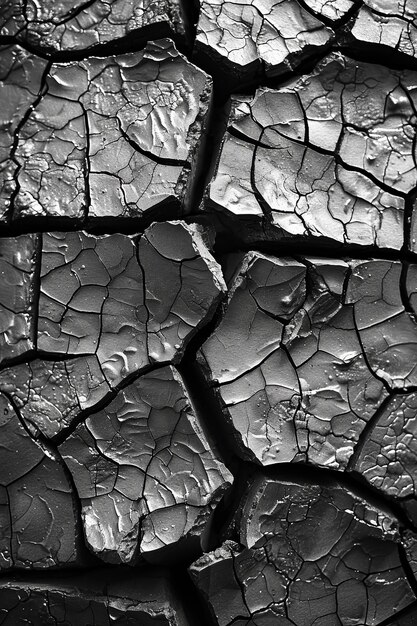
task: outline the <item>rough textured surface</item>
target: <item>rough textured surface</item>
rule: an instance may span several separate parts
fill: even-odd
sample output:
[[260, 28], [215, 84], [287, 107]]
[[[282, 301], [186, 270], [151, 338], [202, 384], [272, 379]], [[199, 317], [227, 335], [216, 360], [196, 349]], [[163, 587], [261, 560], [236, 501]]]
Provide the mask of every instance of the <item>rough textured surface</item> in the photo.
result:
[[[152, 216], [168, 212], [174, 217], [189, 209], [189, 196], [196, 174], [195, 150], [202, 133], [211, 98], [211, 79], [179, 54], [170, 39], [149, 43], [142, 52], [53, 64], [46, 76], [43, 93], [27, 116], [20, 121], [18, 138], [12, 150], [13, 154], [4, 201], [4, 211], [12, 211], [12, 218], [63, 218], [81, 221], [85, 219]], [[28, 100], [37, 86], [37, 65], [35, 75], [19, 100]], [[23, 71], [30, 72], [34, 61], [30, 59], [20, 63]]]
[[34, 293], [36, 289], [36, 278], [35, 273], [38, 260], [38, 243], [39, 237], [35, 235], [22, 235], [17, 238], [0, 239], [0, 277], [1, 281], [0, 302], [0, 364], [19, 356], [33, 348], [35, 343], [35, 328]]
[[239, 0], [233, 3], [226, 0], [200, 0], [200, 9], [195, 47], [196, 58], [209, 59], [213, 65], [213, 72], [219, 71], [216, 65], [220, 66], [221, 72], [227, 75], [236, 91], [239, 83], [277, 76], [293, 71], [304, 61], [339, 43], [348, 51], [365, 50], [370, 46], [382, 52], [401, 54], [415, 59], [417, 47], [417, 26], [415, 1], [411, 0], [367, 0], [360, 2], [353, 0], [328, 1], [324, 0], [310, 0], [298, 2], [294, 0]]
[[[232, 481], [232, 477], [217, 457], [213, 442], [208, 441], [192, 409], [181, 376], [171, 367], [155, 369], [159, 364], [178, 362], [186, 345], [201, 324], [209, 320], [225, 288], [221, 271], [206, 247], [204, 229], [180, 222], [153, 225], [139, 238], [122, 235], [94, 236], [81, 232], [40, 234], [41, 251], [36, 313], [32, 311], [32, 302], [24, 300], [18, 311], [37, 319], [37, 337], [26, 348], [47, 356], [47, 361], [38, 358], [0, 370], [0, 388], [9, 395], [20, 413], [26, 439], [41, 456], [40, 447], [28, 434], [40, 439], [58, 437], [60, 454], [72, 473], [80, 502], [86, 543], [100, 558], [115, 563], [135, 562], [139, 553], [152, 553], [191, 534], [195, 539], [202, 535], [216, 504]], [[16, 239], [1, 239], [6, 252], [16, 251]], [[76, 425], [101, 402], [106, 402], [105, 408]], [[28, 253], [33, 239], [19, 237], [20, 245], [26, 241]], [[133, 376], [137, 379], [116, 394], [121, 384], [126, 384]], [[10, 288], [15, 298], [20, 294], [12, 283]], [[15, 452], [24, 453], [17, 441]], [[45, 471], [51, 471], [48, 458]], [[4, 463], [15, 464], [12, 457]], [[12, 319], [17, 324], [17, 313]]]
[[379, 414], [366, 438], [352, 467], [354, 471], [359, 472], [372, 486], [381, 490], [389, 496], [401, 500], [409, 510], [412, 517], [417, 520], [417, 463], [416, 459], [417, 409], [417, 397], [415, 393], [394, 397]]
[[325, 25], [320, 19], [294, 0], [241, 0], [237, 3], [223, 0], [200, 1], [201, 9], [197, 27], [196, 50], [197, 55], [202, 53], [213, 57], [213, 61], [220, 64], [224, 72], [231, 74], [234, 79], [248, 80], [265, 72], [270, 75], [279, 74], [294, 68], [308, 55], [329, 43], [333, 35], [333, 30]]
[[[343, 261], [308, 258], [277, 258], [253, 252], [246, 256], [230, 287], [228, 304], [218, 325], [201, 349], [200, 363], [213, 385], [223, 406], [224, 417], [233, 429], [239, 454], [265, 465], [295, 461], [307, 461], [320, 466], [344, 470], [366, 425], [391, 391], [416, 385], [416, 346], [417, 330], [414, 314], [406, 310], [400, 290], [401, 263], [387, 261]], [[386, 420], [391, 421], [391, 411], [387, 410]]]
[[93, 236], [82, 232], [43, 234], [37, 330], [37, 351], [48, 356], [48, 361], [36, 360], [0, 371], [0, 388], [12, 396], [29, 428], [51, 438], [67, 427], [79, 413], [94, 406], [130, 376], [140, 373], [158, 363], [178, 362], [187, 344], [202, 324], [210, 319], [223, 293], [224, 284], [220, 268], [209, 252], [203, 239], [204, 230], [178, 222], [151, 225], [139, 239], [123, 235]]
[[75, 496], [59, 458], [51, 452], [34, 441], [25, 430], [12, 406], [6, 396], [0, 393], [0, 522], [0, 569], [16, 568], [37, 569], [72, 565], [77, 561], [82, 564], [78, 534], [80, 530]]
[[37, 102], [43, 91], [44, 73], [48, 66], [46, 60], [32, 54], [18, 46], [0, 46], [0, 97], [2, 104], [2, 112], [0, 128], [0, 224], [10, 216], [11, 210], [11, 198], [14, 194], [16, 187], [15, 182], [19, 164], [16, 160], [15, 154], [20, 128], [29, 114], [33, 104]]
[[294, 79], [278, 90], [266, 89], [258, 90], [253, 100], [235, 100], [215, 173], [207, 194], [206, 207], [242, 220], [241, 227], [258, 228], [260, 238], [286, 239], [290, 237], [305, 239], [318, 237], [340, 243], [399, 249], [403, 246], [404, 197], [416, 187], [415, 150], [415, 86], [417, 74], [354, 61], [334, 53], [318, 64], [310, 75]]
[[65, 0], [42, 0], [34, 2], [25, 2], [25, 0], [3, 0], [0, 16], [0, 35], [29, 45], [44, 52], [53, 53], [65, 53], [88, 49], [103, 44], [119, 43], [118, 40], [126, 38], [139, 43], [151, 38], [157, 38], [167, 36], [185, 35], [184, 17], [180, 0], [76, 0], [72, 2]]
[[73, 476], [81, 502], [85, 536], [88, 546], [102, 558], [111, 562], [132, 562], [139, 548], [145, 555], [174, 543], [200, 525], [201, 531], [205, 528], [202, 521], [230, 483], [231, 477], [213, 453], [191, 408], [181, 379], [174, 369], [167, 367], [145, 375], [121, 391], [104, 410], [88, 417], [58, 449]]
[[417, 618], [417, 209], [416, 0], [4, 0], [0, 7], [0, 625], [135, 626], [415, 626]]
[[144, 573], [120, 572], [115, 580], [107, 571], [95, 570], [92, 575], [68, 576], [59, 580], [48, 578], [36, 582], [17, 579], [12, 582], [0, 582], [0, 623], [5, 626], [14, 626], [18, 624], [33, 624], [73, 626], [108, 626], [115, 624], [122, 626], [132, 626], [137, 623], [143, 626], [187, 626], [188, 623], [176, 597], [168, 574], [162, 570]]
[[356, 43], [381, 45], [409, 56], [415, 58], [417, 49], [417, 27], [415, 2], [409, 0], [384, 2], [380, 0], [365, 0], [362, 5], [352, 25], [351, 32]]
[[313, 626], [317, 624], [330, 625], [351, 624], [376, 625], [412, 602], [413, 596], [400, 562], [396, 522], [389, 514], [365, 502], [360, 498], [337, 484], [329, 486], [291, 483], [258, 477], [253, 483], [240, 513], [239, 544], [228, 542], [216, 551], [205, 555], [191, 566], [190, 573], [212, 612], [214, 621], [220, 626], [251, 623]]

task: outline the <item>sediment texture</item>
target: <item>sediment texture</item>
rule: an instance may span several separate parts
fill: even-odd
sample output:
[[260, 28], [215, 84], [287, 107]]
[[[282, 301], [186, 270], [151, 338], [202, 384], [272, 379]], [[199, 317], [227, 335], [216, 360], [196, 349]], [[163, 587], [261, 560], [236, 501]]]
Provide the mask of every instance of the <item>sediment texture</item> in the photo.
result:
[[416, 7], [410, 2], [291, 0], [122, 0], [66, 2], [7, 0], [0, 7], [0, 563], [0, 624], [209, 626], [415, 626], [417, 615], [417, 165], [417, 36]]

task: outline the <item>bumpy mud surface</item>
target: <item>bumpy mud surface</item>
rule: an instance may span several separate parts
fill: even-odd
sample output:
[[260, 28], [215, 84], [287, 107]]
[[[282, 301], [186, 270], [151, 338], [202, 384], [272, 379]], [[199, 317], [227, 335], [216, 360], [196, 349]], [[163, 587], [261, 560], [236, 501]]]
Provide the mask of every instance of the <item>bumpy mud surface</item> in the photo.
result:
[[411, 1], [338, 0], [77, 0], [4, 0], [0, 9], [0, 625], [121, 626], [415, 626], [417, 619], [417, 5]]

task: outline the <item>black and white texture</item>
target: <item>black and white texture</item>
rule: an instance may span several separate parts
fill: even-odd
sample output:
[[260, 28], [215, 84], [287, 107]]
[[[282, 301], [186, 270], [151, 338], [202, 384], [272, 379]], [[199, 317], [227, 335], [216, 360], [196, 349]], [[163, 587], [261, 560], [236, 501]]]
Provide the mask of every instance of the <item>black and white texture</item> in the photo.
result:
[[409, 0], [87, 0], [4, 0], [0, 12], [0, 625], [66, 626], [415, 626], [417, 619], [417, 5]]

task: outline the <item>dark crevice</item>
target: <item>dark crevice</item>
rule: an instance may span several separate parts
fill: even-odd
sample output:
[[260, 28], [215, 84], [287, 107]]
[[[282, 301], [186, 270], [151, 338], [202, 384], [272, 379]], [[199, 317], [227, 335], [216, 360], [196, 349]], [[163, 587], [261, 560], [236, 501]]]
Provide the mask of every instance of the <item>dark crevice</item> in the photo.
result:
[[[212, 209], [208, 206], [205, 212], [199, 211], [196, 203], [193, 211], [187, 215], [174, 216], [172, 202], [170, 201], [139, 217], [99, 218], [89, 218], [86, 222], [64, 218], [26, 218], [13, 221], [10, 225], [0, 225], [0, 239], [38, 232], [72, 232], [81, 230], [94, 235], [119, 234], [134, 235], [142, 234], [154, 222], [163, 222], [175, 219], [181, 219], [190, 224], [194, 223], [214, 227], [216, 232], [215, 255], [222, 255], [238, 252], [257, 251], [276, 256], [294, 256], [294, 249], [298, 255], [317, 257], [363, 259], [372, 258], [417, 263], [417, 254], [406, 249], [380, 248], [376, 246], [364, 246], [357, 244], [338, 243], [331, 239], [323, 237], [313, 237], [293, 236], [266, 223], [261, 227], [258, 220], [236, 218]], [[207, 173], [206, 166], [212, 168], [217, 156], [217, 147], [212, 153], [209, 147], [207, 153], [203, 160], [202, 177]], [[195, 197], [200, 197], [202, 185], [201, 181]], [[269, 241], [264, 240], [269, 236]]]
[[196, 362], [191, 364], [184, 360], [178, 367], [180, 373], [185, 385], [196, 413], [200, 421], [202, 427], [209, 439], [216, 447], [222, 461], [233, 474], [236, 470], [238, 461], [232, 440], [233, 436], [231, 430], [227, 428], [227, 424], [220, 405], [213, 391], [213, 388], [209, 386], [200, 368]]
[[77, 416], [72, 420], [70, 425], [64, 428], [56, 435], [50, 439], [54, 445], [58, 446], [65, 441], [68, 436], [76, 429], [79, 424], [83, 422], [91, 415], [100, 411], [110, 404], [110, 403], [120, 391], [145, 374], [152, 372], [167, 366], [170, 362], [166, 361], [147, 366], [128, 375], [116, 386], [111, 389], [102, 399], [92, 406], [83, 410], [81, 409]]
[[88, 217], [84, 220], [61, 217], [27, 217], [15, 219], [7, 224], [0, 224], [0, 237], [10, 237], [37, 232], [71, 232], [82, 230], [94, 235], [100, 235], [120, 233], [129, 235], [142, 234], [154, 221], [161, 222], [181, 218], [182, 209], [179, 204], [178, 200], [166, 199], [157, 206], [145, 211], [137, 216], [105, 217]]
[[186, 56], [189, 56], [189, 47], [184, 37], [173, 32], [168, 23], [158, 22], [153, 24], [149, 24], [131, 32], [127, 35], [118, 39], [109, 42], [97, 44], [86, 49], [60, 51], [56, 51], [52, 49], [44, 48], [34, 45], [29, 42], [14, 36], [0, 36], [0, 45], [19, 45], [31, 53], [49, 60], [53, 63], [62, 63], [72, 61], [79, 61], [93, 57], [105, 57], [133, 52], [137, 52], [143, 50], [149, 42], [164, 38], [168, 38], [173, 40], [178, 50]]
[[209, 549], [212, 551], [221, 546], [224, 541], [229, 540], [240, 543], [238, 524], [240, 509], [247, 496], [252, 481], [262, 470], [258, 464], [247, 462], [239, 459], [236, 464], [234, 470], [234, 483], [227, 497], [224, 502], [224, 506], [217, 509], [215, 513], [215, 526], [216, 532], [212, 534]]
[[[206, 547], [206, 551], [210, 551], [220, 546], [222, 542], [226, 537], [226, 531], [231, 523], [244, 493], [247, 487], [248, 479], [247, 469], [238, 454], [234, 431], [223, 413], [220, 399], [204, 374], [202, 366], [197, 359], [197, 352], [212, 333], [220, 320], [223, 308], [223, 303], [221, 303], [211, 321], [207, 324], [196, 334], [188, 345], [184, 356], [177, 368], [181, 375], [200, 425], [205, 433], [208, 440], [220, 459], [233, 475], [234, 483], [221, 499], [214, 511]], [[250, 468], [249, 475], [253, 472]]]
[[132, 568], [128, 566], [107, 564], [100, 561], [94, 561], [89, 565], [82, 566], [70, 565], [56, 569], [52, 568], [44, 569], [23, 569], [17, 568], [0, 571], [0, 581], [5, 582], [23, 582], [31, 584], [44, 583], [48, 583], [52, 585], [72, 581], [78, 576], [95, 575], [102, 572], [107, 572], [114, 576], [114, 574], [121, 575], [128, 573], [132, 576]]
[[347, 471], [355, 471], [356, 464], [361, 455], [364, 446], [374, 428], [392, 401], [392, 395], [390, 394], [384, 399], [379, 407], [372, 417], [367, 422], [359, 437], [359, 439], [354, 448], [354, 451], [347, 464]]
[[200, 594], [194, 586], [186, 569], [181, 568], [175, 571], [171, 577], [173, 587], [177, 597], [181, 603], [190, 626], [215, 626], [208, 609], [207, 605], [203, 600]]
[[194, 409], [202, 427], [211, 442], [214, 442], [221, 459], [232, 473], [236, 471], [239, 461], [235, 453], [234, 447], [230, 443], [231, 432], [227, 427], [226, 421], [220, 404], [212, 388], [205, 377], [201, 368], [197, 361], [197, 352], [212, 333], [219, 322], [223, 308], [223, 303], [221, 302], [211, 320], [201, 328], [197, 332], [187, 345], [183, 358], [177, 366], [185, 385]]
[[339, 244], [332, 240], [322, 237], [308, 238], [281, 233], [281, 240], [279, 231], [275, 228], [265, 234], [271, 234], [270, 240], [265, 242], [260, 232], [259, 223], [251, 220], [239, 220], [239, 227], [235, 229], [237, 220], [231, 217], [222, 215], [217, 211], [212, 214], [198, 217], [198, 222], [210, 221], [216, 225], [217, 235], [215, 245], [215, 255], [222, 255], [240, 252], [256, 251], [274, 256], [282, 256], [291, 257], [295, 255], [308, 257], [309, 256], [322, 258], [353, 259], [361, 260], [370, 258], [417, 263], [417, 254], [389, 248], [379, 248], [375, 246], [364, 246], [353, 244]]
[[371, 63], [384, 66], [390, 69], [402, 71], [407, 70], [417, 71], [417, 61], [415, 57], [401, 52], [391, 47], [379, 44], [360, 42], [354, 39], [348, 32], [342, 41], [335, 47], [335, 51], [339, 52], [352, 59], [366, 63]]
[[90, 173], [91, 169], [90, 156], [91, 149], [90, 144], [90, 126], [88, 112], [85, 108], [80, 99], [79, 100], [79, 105], [81, 108], [85, 126], [85, 158], [82, 163], [82, 167], [84, 175], [84, 183], [85, 205], [83, 208], [84, 212], [83, 221], [87, 218], [91, 205]]
[[[353, 39], [345, 25], [354, 16], [358, 9], [357, 2], [342, 19], [339, 23], [334, 22], [335, 35], [333, 39], [321, 47], [304, 52], [305, 58], [293, 63], [290, 56], [287, 60], [288, 70], [283, 70], [281, 66], [278, 72], [271, 69], [266, 73], [262, 61], [254, 61], [252, 69], [248, 66], [240, 73], [236, 73], [236, 68], [225, 58], [214, 51], [209, 51], [201, 44], [195, 49], [192, 61], [202, 69], [212, 75], [218, 86], [219, 97], [225, 102], [233, 93], [253, 95], [257, 89], [264, 87], [275, 89], [283, 86], [287, 83], [312, 72], [323, 59], [332, 52], [339, 52], [349, 58], [366, 63], [372, 63], [386, 66], [391, 69], [398, 70], [417, 70], [417, 61], [411, 56], [387, 46], [380, 44], [361, 43]], [[228, 79], [224, 79], [225, 74]]]
[[190, 210], [187, 216], [189, 220], [195, 216], [199, 216], [199, 210], [206, 188], [214, 173], [214, 168], [218, 158], [221, 144], [227, 124], [230, 107], [230, 102], [223, 104], [218, 96], [218, 86], [216, 82], [213, 83], [212, 103], [206, 123], [206, 127], [202, 139], [197, 147], [195, 159], [195, 177], [191, 194], [191, 198], [188, 204]]
[[190, 47], [192, 48], [194, 44], [196, 36], [196, 30], [200, 11], [199, 0], [180, 0], [181, 8], [187, 34], [187, 38], [190, 43]]
[[[32, 341], [36, 352], [37, 349], [38, 328], [39, 322], [39, 315], [38, 317], [40, 295], [41, 291], [41, 281], [42, 259], [43, 238], [40, 233], [37, 237], [37, 241], [34, 264], [35, 266], [33, 274], [31, 293], [32, 295], [31, 311], [32, 333]], [[24, 353], [21, 357], [25, 357]], [[3, 369], [0, 366], [0, 371]]]
[[416, 312], [412, 306], [410, 300], [410, 296], [407, 283], [408, 283], [408, 275], [410, 264], [406, 261], [402, 263], [402, 265], [399, 286], [401, 301], [405, 311], [416, 324], [417, 322], [417, 317]]

